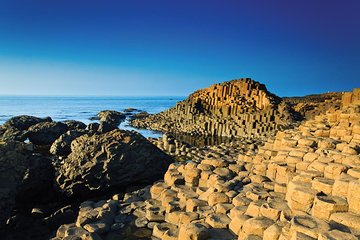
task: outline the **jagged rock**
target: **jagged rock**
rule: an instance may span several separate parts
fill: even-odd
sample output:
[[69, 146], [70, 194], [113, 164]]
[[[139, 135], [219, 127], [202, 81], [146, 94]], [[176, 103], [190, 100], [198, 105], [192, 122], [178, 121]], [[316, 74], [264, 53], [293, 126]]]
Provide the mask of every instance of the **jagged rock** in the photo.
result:
[[151, 115], [149, 113], [145, 111], [141, 111], [141, 112], [130, 115], [130, 120], [138, 119], [142, 119], [147, 117]]
[[0, 139], [4, 141], [18, 141], [22, 142], [25, 141], [28, 137], [28, 133], [26, 130], [30, 127], [38, 123], [43, 122], [50, 122], [52, 121], [50, 117], [44, 118], [38, 118], [33, 116], [21, 115], [20, 116], [16, 116], [11, 118], [5, 122], [1, 127], [0, 125]]
[[93, 192], [103, 191], [109, 188], [119, 187], [137, 183], [149, 183], [161, 177], [164, 173], [171, 162], [171, 158], [154, 146], [138, 133], [129, 131], [115, 130], [104, 134], [97, 134], [92, 136], [84, 135], [77, 138], [71, 143], [71, 154], [65, 159], [65, 163], [61, 166], [57, 180], [61, 189], [70, 194], [81, 195]]
[[29, 152], [25, 151], [23, 144], [17, 143], [0, 143], [0, 226], [3, 225], [6, 220], [10, 215], [12, 209], [15, 203], [15, 199], [17, 192], [17, 188], [21, 183], [29, 164]]
[[94, 132], [98, 131], [100, 124], [98, 123], [89, 123], [87, 127], [87, 130], [91, 131], [89, 132]]
[[70, 154], [71, 152], [71, 142], [78, 137], [83, 135], [87, 133], [86, 132], [85, 130], [70, 130], [63, 134], [51, 145], [50, 152], [52, 154], [60, 156], [66, 156]]
[[30, 142], [31, 142], [37, 145], [49, 145], [51, 144], [64, 133], [68, 130], [68, 126], [66, 124], [59, 122], [42, 122], [37, 124], [30, 127], [28, 131], [28, 135]]
[[2, 127], [0, 130], [0, 139], [3, 141], [17, 141], [21, 142], [25, 141], [28, 137], [27, 136], [27, 132], [25, 131], [19, 130], [13, 127], [5, 128]]
[[27, 158], [28, 165], [23, 178], [21, 182], [17, 188], [17, 194], [16, 199], [17, 203], [26, 206], [33, 206], [34, 204], [45, 203], [49, 202], [52, 198], [54, 193], [53, 185], [54, 175], [54, 168], [51, 159], [40, 155], [32, 155]]
[[98, 115], [100, 122], [105, 122], [109, 124], [110, 125], [117, 127], [126, 117], [123, 113], [116, 111], [105, 110], [100, 112], [99, 111]]
[[86, 129], [86, 124], [82, 123], [84, 122], [73, 120], [67, 120], [62, 123], [65, 123], [67, 125], [69, 130], [81, 130]]
[[26, 130], [30, 127], [39, 123], [44, 122], [50, 122], [53, 120], [49, 117], [45, 118], [40, 118], [32, 116], [22, 115], [18, 116], [16, 116], [11, 118], [4, 123], [3, 126], [3, 127], [8, 128], [13, 128], [23, 131], [21, 130]]
[[258, 137], [270, 134], [280, 127], [285, 128], [297, 119], [294, 113], [287, 107], [285, 103], [281, 104], [281, 99], [268, 91], [264, 85], [249, 79], [240, 79], [219, 84], [215, 84], [205, 89], [199, 90], [190, 95], [187, 99], [179, 103], [174, 107], [161, 113], [144, 118], [132, 120], [131, 122], [133, 126], [141, 128], [148, 128], [165, 132], [185, 133], [193, 135], [209, 135], [213, 136], [246, 137], [254, 136]]

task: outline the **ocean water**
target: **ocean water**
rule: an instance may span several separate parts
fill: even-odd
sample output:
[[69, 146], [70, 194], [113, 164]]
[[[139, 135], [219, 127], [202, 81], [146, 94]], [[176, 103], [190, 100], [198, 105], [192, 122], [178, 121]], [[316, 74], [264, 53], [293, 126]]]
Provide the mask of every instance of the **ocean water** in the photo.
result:
[[[122, 111], [128, 108], [135, 108], [152, 114], [161, 112], [176, 105], [177, 102], [186, 98], [184, 97], [60, 97], [8, 96], [0, 96], [0, 125], [13, 116], [22, 115], [30, 115], [40, 117], [45, 117], [50, 116], [54, 121], [77, 120], [84, 122], [86, 124], [97, 121], [90, 120], [90, 118], [96, 116], [97, 113], [102, 110], [111, 110]], [[161, 133], [142, 129], [135, 129], [129, 126], [127, 120], [120, 125], [120, 129], [136, 130], [146, 137], [157, 137], [161, 136]]]

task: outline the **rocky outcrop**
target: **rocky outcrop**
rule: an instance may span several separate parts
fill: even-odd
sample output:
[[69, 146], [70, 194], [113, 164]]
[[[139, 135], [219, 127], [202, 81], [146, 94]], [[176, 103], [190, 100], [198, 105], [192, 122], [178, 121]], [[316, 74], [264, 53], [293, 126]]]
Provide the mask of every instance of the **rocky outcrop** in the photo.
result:
[[11, 118], [7, 121], [1, 126], [0, 127], [0, 139], [4, 141], [18, 141], [22, 142], [26, 140], [28, 137], [27, 133], [28, 134], [27, 130], [32, 126], [42, 122], [50, 122], [52, 121], [50, 117], [44, 118], [39, 118], [32, 116], [22, 115], [20, 116], [16, 116]]
[[240, 79], [219, 84], [215, 84], [208, 88], [197, 91], [192, 94], [185, 100], [179, 103], [174, 107], [161, 113], [145, 118], [131, 121], [133, 126], [141, 128], [148, 128], [165, 132], [183, 133], [197, 135], [227, 136], [230, 137], [258, 137], [271, 134], [277, 129], [291, 124], [296, 116], [293, 116], [285, 104], [281, 104], [281, 99], [268, 91], [264, 85], [249, 79]]
[[3, 127], [8, 128], [14, 128], [20, 130], [26, 130], [30, 127], [41, 122], [50, 122], [52, 121], [51, 118], [47, 117], [48, 118], [40, 118], [32, 116], [22, 115], [18, 116], [13, 117], [7, 121], [3, 124]]
[[51, 200], [54, 195], [54, 178], [55, 174], [51, 159], [43, 156], [39, 154], [33, 154], [29, 155], [27, 161], [28, 165], [24, 175], [20, 183], [17, 188], [16, 203], [19, 205], [28, 207], [32, 208], [34, 205], [39, 204], [47, 203]]
[[57, 139], [55, 141], [51, 146], [50, 151], [51, 154], [59, 156], [66, 156], [70, 154], [71, 152], [71, 142], [78, 137], [83, 135], [87, 133], [85, 130], [70, 130], [72, 131], [67, 131], [67, 132], [63, 134]]
[[342, 105], [342, 100], [343, 92], [329, 92], [331, 93], [317, 94], [309, 95], [301, 97], [286, 97], [282, 99], [290, 106], [297, 112], [306, 119], [312, 119], [316, 116], [324, 114], [328, 111], [332, 111], [339, 110]]
[[125, 120], [126, 117], [125, 114], [122, 113], [117, 111], [107, 110], [105, 110], [98, 113], [99, 120], [100, 122], [104, 122], [108, 123], [108, 124], [116, 127], [119, 126], [122, 121]]
[[68, 130], [68, 126], [66, 124], [59, 122], [42, 122], [37, 124], [30, 127], [28, 131], [27, 135], [29, 138], [30, 142], [31, 142], [37, 145], [49, 145], [51, 144], [64, 133]]
[[86, 202], [81, 205], [77, 223], [60, 227], [56, 236], [62, 240], [65, 233], [72, 237], [91, 235], [99, 240], [121, 235], [126, 224], [135, 225], [139, 230], [150, 229], [154, 238], [159, 239], [317, 239], [344, 239], [355, 240], [360, 238], [360, 106], [356, 99], [349, 104], [336, 111], [332, 111], [303, 122], [299, 127], [278, 132], [274, 137], [268, 138], [264, 145], [259, 147], [257, 152], [240, 153], [236, 159], [208, 158], [170, 165], [163, 179], [150, 187], [148, 198], [130, 194], [123, 196], [115, 195], [111, 200], [96, 202]]
[[9, 216], [15, 203], [15, 199], [17, 194], [17, 188], [22, 182], [25, 173], [28, 168], [29, 164], [29, 153], [26, 149], [24, 144], [14, 142], [8, 143], [0, 142], [0, 228], [4, 223]]
[[123, 187], [132, 184], [149, 183], [161, 177], [171, 162], [171, 158], [154, 146], [142, 136], [136, 132], [117, 130], [101, 134], [91, 135], [84, 135], [77, 138], [71, 143], [71, 153], [60, 167], [57, 181], [61, 189], [70, 195], [82, 196], [96, 192], [103, 192], [109, 189], [117, 187]]
[[65, 123], [67, 125], [69, 130], [81, 130], [86, 129], [87, 126], [83, 122], [74, 120], [67, 120], [62, 123]]
[[360, 88], [356, 88], [351, 92], [347, 92], [343, 94], [342, 98], [342, 102], [343, 106], [347, 106], [357, 104], [355, 105], [359, 105], [360, 103]]

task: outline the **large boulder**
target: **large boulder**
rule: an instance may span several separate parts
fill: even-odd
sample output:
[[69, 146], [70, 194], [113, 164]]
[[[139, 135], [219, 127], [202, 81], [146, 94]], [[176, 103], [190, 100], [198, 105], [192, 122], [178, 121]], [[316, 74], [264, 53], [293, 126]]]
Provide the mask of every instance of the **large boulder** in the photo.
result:
[[30, 207], [36, 204], [49, 202], [52, 198], [54, 194], [54, 189], [53, 185], [54, 177], [54, 168], [52, 164], [52, 160], [39, 154], [33, 154], [28, 157], [27, 161], [28, 165], [24, 175], [20, 183], [17, 188], [16, 203], [21, 205]]
[[120, 125], [120, 123], [126, 119], [126, 115], [122, 113], [117, 111], [105, 110], [100, 112], [99, 111], [98, 115], [100, 122], [104, 122], [116, 127]]
[[71, 143], [71, 153], [60, 167], [57, 179], [60, 189], [71, 195], [76, 195], [81, 197], [85, 197], [92, 193], [104, 192], [110, 189], [128, 186], [128, 185], [150, 183], [162, 177], [169, 165], [172, 161], [171, 157], [167, 155], [151, 143], [140, 134], [133, 131], [127, 131], [118, 129], [107, 133], [91, 135], [84, 135], [77, 138]]
[[7, 127], [9, 128], [1, 127], [0, 132], [0, 140], [5, 141], [17, 141], [22, 142], [26, 140], [27, 138], [27, 131], [19, 130], [13, 127]]
[[20, 130], [26, 130], [30, 127], [36, 124], [43, 122], [50, 122], [53, 120], [49, 117], [45, 118], [40, 118], [32, 116], [24, 115], [19, 115], [21, 116], [16, 116], [11, 118], [4, 123], [3, 126], [3, 127], [8, 128], [14, 128]]
[[86, 129], [86, 124], [80, 121], [72, 120], [67, 120], [62, 123], [64, 123], [68, 126], [69, 130], [79, 130]]
[[22, 142], [26, 140], [28, 138], [27, 133], [28, 128], [29, 128], [34, 125], [43, 122], [50, 122], [53, 120], [49, 117], [45, 118], [40, 118], [32, 116], [22, 115], [18, 116], [16, 116], [11, 118], [8, 120], [1, 126], [0, 131], [0, 140], [5, 141], [18, 141]]
[[0, 229], [6, 220], [10, 215], [14, 205], [17, 192], [17, 188], [21, 183], [29, 164], [29, 158], [30, 153], [24, 149], [24, 143], [8, 142], [2, 142], [0, 145]]
[[64, 133], [68, 130], [68, 126], [66, 124], [59, 122], [42, 122], [37, 124], [30, 127], [28, 131], [28, 136], [30, 141], [35, 144], [38, 145], [49, 145], [51, 144]]
[[83, 135], [87, 133], [87, 131], [85, 130], [70, 130], [60, 136], [52, 145], [50, 149], [50, 153], [55, 155], [62, 156], [66, 156], [70, 154], [71, 152], [71, 142], [78, 137]]

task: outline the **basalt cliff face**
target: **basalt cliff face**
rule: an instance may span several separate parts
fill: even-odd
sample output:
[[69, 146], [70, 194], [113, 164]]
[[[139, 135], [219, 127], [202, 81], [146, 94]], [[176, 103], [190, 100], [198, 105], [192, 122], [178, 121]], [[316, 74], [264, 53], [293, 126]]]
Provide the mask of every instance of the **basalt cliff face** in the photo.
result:
[[284, 127], [294, 122], [296, 117], [282, 101], [282, 99], [271, 93], [266, 89], [265, 85], [259, 83], [248, 78], [241, 78], [243, 79], [229, 81], [219, 84], [214, 84], [208, 88], [199, 90], [190, 95], [186, 100], [178, 103], [175, 107], [155, 115], [152, 115], [146, 118], [133, 120], [132, 125], [136, 127], [169, 132], [184, 133], [194, 135], [205, 135], [235, 137], [256, 137], [268, 135], [274, 132], [274, 130]]

